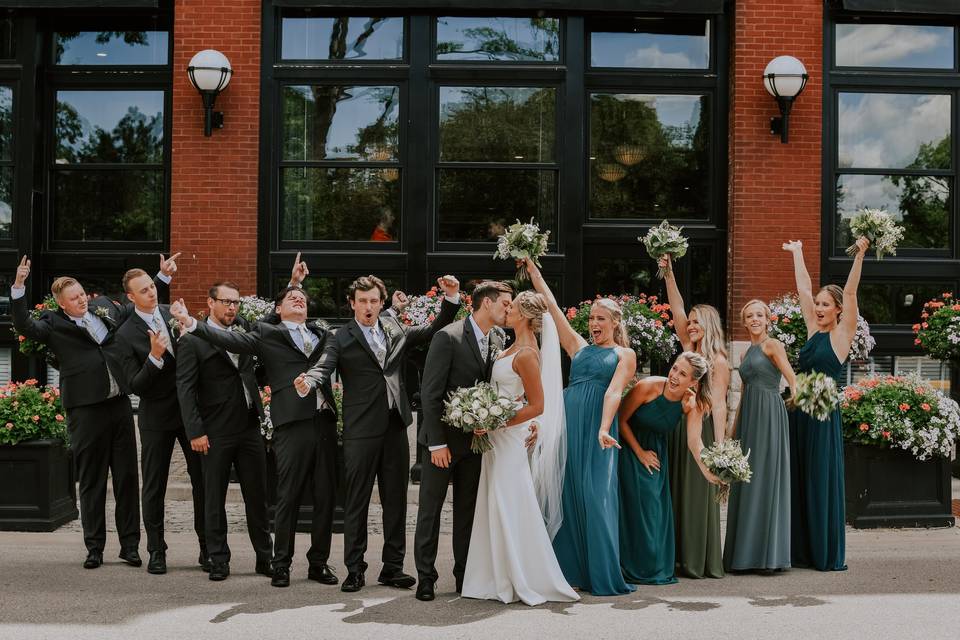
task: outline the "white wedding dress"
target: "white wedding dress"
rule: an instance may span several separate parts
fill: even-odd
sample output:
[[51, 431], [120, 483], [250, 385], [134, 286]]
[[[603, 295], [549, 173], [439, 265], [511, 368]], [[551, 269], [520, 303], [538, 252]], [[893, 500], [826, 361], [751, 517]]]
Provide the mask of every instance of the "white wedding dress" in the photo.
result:
[[[462, 591], [464, 597], [499, 600], [505, 603], [520, 601], [532, 606], [549, 601], [566, 602], [579, 600], [579, 596], [565, 580], [556, 558], [536, 494], [524, 442], [529, 434], [527, 422], [512, 427], [490, 432], [489, 437], [494, 449], [483, 454], [481, 475]], [[513, 398], [524, 396], [524, 390], [521, 378], [512, 368], [515, 353], [495, 361], [491, 381], [498, 386], [501, 395]], [[540, 429], [551, 427], [540, 424]]]

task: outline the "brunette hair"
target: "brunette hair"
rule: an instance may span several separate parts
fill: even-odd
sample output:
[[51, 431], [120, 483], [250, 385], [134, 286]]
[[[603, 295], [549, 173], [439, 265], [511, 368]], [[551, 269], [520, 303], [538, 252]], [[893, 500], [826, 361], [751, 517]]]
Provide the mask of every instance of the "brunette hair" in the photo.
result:
[[384, 282], [378, 277], [374, 275], [357, 277], [348, 287], [348, 300], [356, 300], [356, 291], [370, 291], [374, 289], [378, 290], [382, 301], [387, 301], [387, 292]]
[[842, 313], [843, 305], [843, 289], [839, 286], [835, 284], [831, 284], [824, 286], [818, 291], [818, 295], [825, 292], [830, 296], [837, 307]]
[[225, 287], [230, 288], [235, 290], [239, 293], [240, 290], [239, 285], [231, 281], [226, 280], [222, 280], [214, 283], [208, 290], [208, 297], [211, 299], [216, 299], [219, 295], [219, 287]]
[[513, 288], [508, 284], [501, 281], [485, 280], [477, 284], [474, 288], [471, 298], [474, 309], [478, 309], [482, 307], [482, 303], [484, 299], [488, 299], [494, 303], [503, 293], [513, 296]]

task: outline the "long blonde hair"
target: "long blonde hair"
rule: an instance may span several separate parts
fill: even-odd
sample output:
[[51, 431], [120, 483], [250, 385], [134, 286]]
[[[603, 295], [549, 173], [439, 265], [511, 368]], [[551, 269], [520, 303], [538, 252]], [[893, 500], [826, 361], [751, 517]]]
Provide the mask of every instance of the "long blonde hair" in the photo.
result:
[[720, 316], [716, 308], [710, 305], [698, 304], [691, 307], [691, 313], [697, 312], [697, 320], [703, 331], [703, 337], [699, 343], [699, 351], [711, 364], [720, 356], [726, 359], [727, 355], [724, 332]]
[[610, 312], [612, 320], [614, 324], [614, 342], [620, 346], [629, 348], [630, 344], [629, 337], [623, 322], [622, 308], [614, 300], [607, 298], [599, 298], [591, 305], [594, 307], [599, 306]]
[[698, 405], [702, 411], [709, 410], [713, 407], [711, 397], [712, 391], [710, 379], [711, 364], [702, 354], [690, 351], [686, 351], [678, 356], [678, 360], [682, 359], [687, 361], [691, 367], [693, 380], [699, 383], [696, 392], [696, 400]]

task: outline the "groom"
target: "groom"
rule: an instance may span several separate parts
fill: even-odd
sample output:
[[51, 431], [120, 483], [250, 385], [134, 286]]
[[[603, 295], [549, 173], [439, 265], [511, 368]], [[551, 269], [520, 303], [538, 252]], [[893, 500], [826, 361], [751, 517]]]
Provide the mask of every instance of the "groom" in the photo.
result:
[[[496, 356], [504, 347], [504, 334], [497, 327], [505, 325], [507, 313], [512, 301], [512, 288], [503, 282], [484, 281], [477, 285], [472, 295], [473, 313], [465, 319], [451, 324], [436, 333], [430, 344], [421, 385], [423, 425], [418, 438], [418, 443], [429, 448], [431, 461], [422, 468], [414, 553], [419, 579], [416, 596], [420, 600], [429, 601], [435, 598], [435, 585], [438, 575], [435, 567], [438, 545], [441, 511], [451, 477], [454, 485], [453, 512], [453, 526], [454, 574], [458, 593], [462, 589], [481, 469], [481, 456], [470, 449], [472, 434], [449, 428], [441, 421], [444, 400], [449, 392], [460, 387], [471, 387], [482, 381], [489, 381]], [[535, 439], [536, 430], [532, 428], [531, 439]]]

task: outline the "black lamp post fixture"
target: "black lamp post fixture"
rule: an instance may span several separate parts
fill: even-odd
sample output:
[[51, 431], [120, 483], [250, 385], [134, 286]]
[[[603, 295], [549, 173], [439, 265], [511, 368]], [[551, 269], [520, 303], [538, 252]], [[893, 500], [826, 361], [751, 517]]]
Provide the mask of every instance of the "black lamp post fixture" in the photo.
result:
[[770, 61], [766, 67], [763, 74], [765, 88], [777, 101], [781, 116], [770, 118], [770, 134], [775, 135], [780, 134], [781, 143], [788, 143], [788, 132], [789, 116], [794, 100], [803, 90], [809, 77], [802, 62], [791, 56], [779, 56]]
[[223, 112], [213, 112], [214, 104], [217, 96], [228, 84], [232, 76], [233, 71], [229, 61], [224, 54], [212, 49], [197, 52], [190, 61], [187, 70], [191, 83], [201, 93], [204, 109], [204, 136], [211, 136], [213, 127], [223, 128]]

